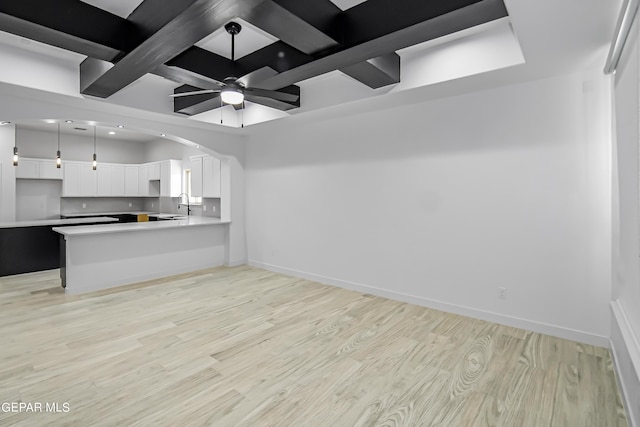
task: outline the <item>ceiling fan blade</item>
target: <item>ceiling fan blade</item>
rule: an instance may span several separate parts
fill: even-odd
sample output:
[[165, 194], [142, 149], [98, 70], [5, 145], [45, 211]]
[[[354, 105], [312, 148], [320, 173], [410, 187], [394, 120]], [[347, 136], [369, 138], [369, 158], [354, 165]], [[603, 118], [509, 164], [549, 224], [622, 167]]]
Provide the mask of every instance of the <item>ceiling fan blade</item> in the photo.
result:
[[178, 93], [170, 94], [169, 96], [173, 98], [178, 97], [188, 96], [195, 95], [213, 93], [220, 92], [220, 89], [206, 89], [204, 90], [194, 91]]
[[243, 90], [248, 94], [257, 97], [269, 98], [273, 99], [292, 103], [298, 101], [299, 95], [292, 94], [286, 93], [279, 91], [270, 90], [255, 88], [247, 88]]

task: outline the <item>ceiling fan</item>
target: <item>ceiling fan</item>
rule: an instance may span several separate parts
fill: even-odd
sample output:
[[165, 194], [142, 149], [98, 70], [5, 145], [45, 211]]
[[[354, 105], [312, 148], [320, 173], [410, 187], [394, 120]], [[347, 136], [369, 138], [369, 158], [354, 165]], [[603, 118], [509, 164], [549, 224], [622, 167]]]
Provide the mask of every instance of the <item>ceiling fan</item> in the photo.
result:
[[[292, 103], [298, 101], [300, 95], [286, 93], [279, 91], [247, 87], [236, 77], [227, 77], [220, 84], [220, 89], [205, 89], [171, 94], [171, 98], [213, 93], [220, 93], [221, 101], [226, 104], [230, 104], [237, 108], [243, 104], [245, 99], [251, 102], [253, 97], [264, 98], [268, 98]], [[242, 29], [241, 25], [235, 22], [229, 22], [224, 27], [227, 33], [231, 35], [231, 61], [235, 63], [235, 37]]]

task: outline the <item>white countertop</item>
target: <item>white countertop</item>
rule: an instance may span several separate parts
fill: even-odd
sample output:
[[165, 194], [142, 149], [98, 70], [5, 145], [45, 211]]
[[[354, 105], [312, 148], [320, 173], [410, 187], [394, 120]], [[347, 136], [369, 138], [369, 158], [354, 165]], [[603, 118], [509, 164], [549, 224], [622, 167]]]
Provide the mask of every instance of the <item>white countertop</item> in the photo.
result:
[[180, 220], [157, 221], [147, 222], [138, 222], [81, 226], [71, 227], [56, 227], [52, 230], [66, 236], [72, 236], [95, 235], [117, 233], [124, 233], [150, 231], [156, 231], [166, 229], [199, 226], [206, 226], [224, 224], [230, 223], [230, 221], [223, 221], [219, 218], [195, 216], [189, 216], [188, 219]]
[[102, 222], [111, 222], [118, 221], [118, 218], [106, 217], [94, 217], [90, 218], [61, 219], [22, 221], [0, 223], [0, 228], [20, 228], [25, 227], [48, 226], [61, 226], [77, 224], [82, 224]]
[[98, 216], [121, 215], [127, 214], [134, 215], [145, 214], [152, 215], [158, 214], [158, 212], [144, 211], [136, 211], [130, 212], [120, 211], [118, 212], [110, 212], [88, 213], [71, 213], [67, 214], [63, 213], [61, 215], [69, 218], [74, 217], [79, 217]]

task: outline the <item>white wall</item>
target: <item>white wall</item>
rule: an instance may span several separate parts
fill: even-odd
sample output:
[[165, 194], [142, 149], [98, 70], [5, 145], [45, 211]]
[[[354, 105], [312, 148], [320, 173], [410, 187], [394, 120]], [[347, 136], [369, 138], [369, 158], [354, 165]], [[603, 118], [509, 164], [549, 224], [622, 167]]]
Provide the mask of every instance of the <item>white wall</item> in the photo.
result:
[[[599, 72], [594, 77], [570, 76], [504, 87], [462, 96], [291, 128], [284, 132], [271, 131], [251, 138], [247, 147], [246, 196], [248, 251], [251, 264], [321, 281], [601, 345], [608, 345], [610, 281], [610, 182], [609, 85]], [[507, 300], [497, 299], [499, 286], [507, 289]]]
[[[133, 164], [145, 162], [147, 144], [134, 141], [116, 140], [98, 137], [96, 147], [96, 153], [100, 162]], [[57, 133], [55, 124], [51, 124], [53, 130], [49, 132], [19, 127], [17, 140], [21, 157], [48, 158], [54, 159], [57, 149]], [[60, 143], [63, 160], [91, 161], [94, 149], [93, 144], [93, 134], [90, 127], [86, 132], [78, 132], [78, 134], [61, 134]]]
[[42, 53], [44, 49], [37, 52], [22, 48], [28, 46], [37, 48], [41, 43], [26, 40], [15, 36], [8, 36], [4, 39], [10, 38], [17, 45], [0, 44], [0, 55], [3, 65], [0, 69], [0, 81], [23, 86], [31, 87], [47, 91], [53, 91], [64, 94], [79, 96], [79, 64], [82, 60], [82, 55], [72, 53], [56, 48], [57, 57]]
[[639, 131], [640, 81], [640, 25], [637, 17], [634, 26], [626, 44], [615, 74], [615, 102], [616, 138], [614, 170], [613, 207], [613, 289], [611, 342], [619, 378], [625, 392], [627, 409], [636, 426], [640, 426], [640, 233], [639, 224], [640, 218], [639, 153], [640, 135]]
[[160, 161], [168, 159], [175, 159], [183, 161], [183, 165], [187, 165], [189, 160], [189, 156], [198, 155], [202, 155], [203, 151], [188, 146], [164, 139], [158, 139], [158, 140], [150, 142], [144, 144], [144, 162], [149, 162]]
[[48, 219], [59, 219], [61, 211], [62, 180], [17, 179], [16, 183], [16, 221], [24, 221]]

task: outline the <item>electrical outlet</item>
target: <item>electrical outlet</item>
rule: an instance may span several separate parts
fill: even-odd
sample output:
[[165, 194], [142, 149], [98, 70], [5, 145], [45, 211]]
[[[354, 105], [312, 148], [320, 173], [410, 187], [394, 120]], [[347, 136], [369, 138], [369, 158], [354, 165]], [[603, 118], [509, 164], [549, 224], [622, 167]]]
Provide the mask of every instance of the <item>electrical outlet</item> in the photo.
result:
[[499, 287], [498, 290], [498, 298], [501, 299], [506, 299], [507, 297], [507, 292], [506, 288], [502, 287]]
[[203, 211], [207, 211], [207, 205], [203, 205]]
[[82, 208], [85, 209], [86, 209], [86, 203], [82, 203]]
[[216, 211], [216, 207], [214, 204], [212, 207], [212, 212], [215, 213]]
[[131, 208], [132, 207], [132, 203], [129, 203], [129, 207]]
[[151, 207], [154, 208], [154, 203], [151, 203]]

